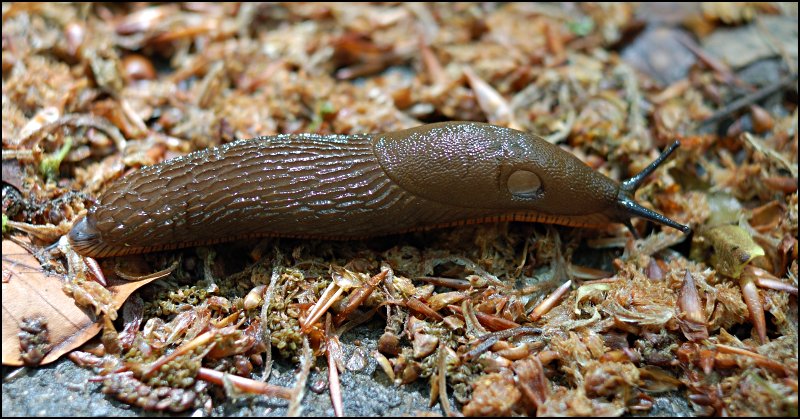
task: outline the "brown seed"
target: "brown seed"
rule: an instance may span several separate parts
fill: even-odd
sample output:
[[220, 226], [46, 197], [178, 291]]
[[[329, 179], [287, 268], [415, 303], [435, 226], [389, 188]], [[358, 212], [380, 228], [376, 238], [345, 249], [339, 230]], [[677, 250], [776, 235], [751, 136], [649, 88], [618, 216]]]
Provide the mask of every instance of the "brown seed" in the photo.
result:
[[419, 359], [423, 358], [431, 354], [435, 351], [439, 344], [439, 340], [437, 337], [420, 332], [414, 334], [413, 345], [413, 354], [414, 358]]
[[740, 285], [743, 298], [748, 308], [751, 321], [762, 345], [767, 342], [766, 329], [766, 323], [763, 305], [760, 294], [755, 284], [753, 270], [746, 270], [744, 274], [740, 278]]
[[398, 355], [400, 351], [399, 344], [400, 346], [400, 339], [395, 335], [387, 332], [383, 334], [379, 340], [378, 344], [378, 348], [379, 352], [385, 354], [389, 355], [394, 356]]
[[647, 274], [649, 279], [658, 281], [663, 280], [664, 276], [664, 272], [663, 271], [655, 259], [651, 258], [648, 264], [647, 269]]
[[750, 108], [754, 131], [760, 134], [769, 131], [773, 128], [774, 124], [774, 120], [767, 110], [761, 107], [753, 104]]
[[264, 292], [266, 291], [266, 285], [258, 285], [251, 290], [246, 296], [243, 303], [245, 309], [249, 310], [258, 307], [262, 303], [263, 299]]
[[67, 53], [74, 57], [77, 56], [84, 41], [86, 33], [85, 27], [80, 22], [71, 22], [64, 28], [64, 36], [66, 43]]
[[153, 65], [149, 59], [139, 54], [129, 54], [124, 57], [122, 61], [125, 76], [129, 81], [146, 80], [152, 80], [156, 78], [156, 71]]
[[680, 309], [681, 315], [680, 327], [686, 337], [691, 340], [696, 341], [708, 338], [708, 332], [706, 324], [705, 315], [695, 283], [691, 274], [687, 269], [685, 276], [679, 295], [678, 305]]

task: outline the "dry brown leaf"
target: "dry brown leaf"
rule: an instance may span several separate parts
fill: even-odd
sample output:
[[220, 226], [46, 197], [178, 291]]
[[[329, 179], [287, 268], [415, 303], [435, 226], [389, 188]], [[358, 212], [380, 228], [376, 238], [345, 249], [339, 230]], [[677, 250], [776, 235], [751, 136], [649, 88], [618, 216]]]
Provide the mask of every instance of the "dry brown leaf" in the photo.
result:
[[691, 257], [696, 260], [706, 260], [719, 272], [732, 278], [739, 278], [745, 266], [756, 257], [764, 256], [765, 252], [763, 248], [756, 244], [748, 232], [736, 225], [724, 225], [700, 232], [694, 239], [691, 252]]
[[[37, 259], [21, 246], [9, 240], [2, 240], [2, 269], [3, 273], [2, 292], [2, 365], [20, 366], [26, 364], [22, 357], [34, 355], [28, 359], [42, 365], [55, 361], [64, 354], [76, 348], [94, 336], [101, 328], [101, 323], [92, 311], [79, 308], [73, 300], [62, 291], [62, 282], [61, 277], [44, 272]], [[135, 290], [158, 278], [133, 282], [110, 280], [108, 285], [113, 295], [113, 305], [117, 310]], [[33, 338], [41, 337], [41, 356], [36, 356], [33, 349], [22, 353], [20, 335], [23, 323], [32, 321], [39, 324], [43, 330], [41, 334], [34, 334]]]

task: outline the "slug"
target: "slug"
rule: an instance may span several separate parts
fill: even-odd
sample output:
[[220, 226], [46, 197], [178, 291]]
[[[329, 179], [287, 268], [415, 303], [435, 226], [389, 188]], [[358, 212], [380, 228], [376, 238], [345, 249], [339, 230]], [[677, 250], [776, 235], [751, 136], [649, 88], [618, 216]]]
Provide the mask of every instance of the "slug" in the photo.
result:
[[630, 217], [637, 216], [687, 232], [690, 228], [639, 205], [632, 198], [637, 186], [679, 145], [675, 143], [638, 176], [619, 183], [595, 171], [569, 153], [535, 135], [493, 125], [471, 122], [448, 122], [425, 125], [391, 133], [364, 135], [281, 135], [236, 141], [216, 148], [203, 150], [143, 168], [118, 180], [99, 196], [96, 205], [74, 224], [67, 238], [79, 254], [94, 257], [107, 257], [172, 249], [254, 237], [275, 236], [306, 238], [356, 239], [446, 226], [503, 221], [522, 221], [592, 227], [620, 221], [630, 227]]

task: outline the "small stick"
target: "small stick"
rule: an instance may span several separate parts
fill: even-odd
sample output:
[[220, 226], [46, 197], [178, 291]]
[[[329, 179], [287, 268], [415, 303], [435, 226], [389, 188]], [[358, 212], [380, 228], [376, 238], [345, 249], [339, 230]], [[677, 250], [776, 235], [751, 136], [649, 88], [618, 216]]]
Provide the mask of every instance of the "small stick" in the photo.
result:
[[223, 373], [209, 368], [201, 367], [196, 378], [219, 385], [223, 386], [223, 379], [225, 378], [239, 390], [250, 393], [254, 393], [289, 400], [292, 396], [292, 390], [288, 388], [273, 385], [235, 375]]
[[700, 126], [705, 126], [717, 121], [731, 114], [762, 100], [783, 89], [793, 85], [796, 86], [797, 80], [797, 73], [786, 77], [780, 81], [745, 96], [732, 102], [716, 111], [710, 116], [701, 122]]
[[329, 392], [335, 416], [340, 417], [344, 416], [340, 381], [334, 352], [333, 348], [340, 344], [336, 341], [336, 337], [332, 335], [331, 326], [331, 314], [327, 313], [325, 325], [325, 332], [327, 341], [326, 356], [328, 365], [329, 383]]

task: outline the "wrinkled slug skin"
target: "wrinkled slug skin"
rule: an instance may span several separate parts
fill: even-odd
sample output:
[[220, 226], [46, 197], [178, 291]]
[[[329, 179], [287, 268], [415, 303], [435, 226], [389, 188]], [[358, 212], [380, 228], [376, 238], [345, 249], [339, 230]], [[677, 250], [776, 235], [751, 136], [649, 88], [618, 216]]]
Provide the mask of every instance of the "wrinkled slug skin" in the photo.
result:
[[144, 168], [117, 181], [98, 198], [97, 205], [75, 224], [68, 238], [80, 254], [99, 257], [138, 253], [261, 236], [313, 237], [342, 239], [384, 235], [431, 227], [504, 220], [522, 220], [574, 225], [600, 225], [614, 220], [614, 204], [619, 184], [597, 173], [570, 154], [533, 135], [506, 128], [471, 122], [444, 122], [386, 134], [364, 135], [283, 135], [236, 141], [217, 148], [207, 149]]

